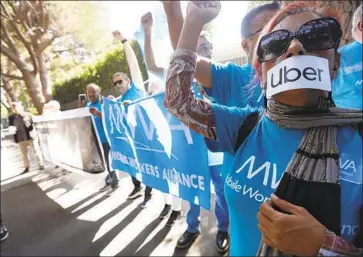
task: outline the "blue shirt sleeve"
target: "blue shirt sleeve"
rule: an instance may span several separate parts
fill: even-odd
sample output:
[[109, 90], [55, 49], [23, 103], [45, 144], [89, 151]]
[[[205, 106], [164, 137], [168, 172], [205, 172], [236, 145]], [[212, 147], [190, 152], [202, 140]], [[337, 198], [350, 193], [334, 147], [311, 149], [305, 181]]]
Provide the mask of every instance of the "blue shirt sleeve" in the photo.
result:
[[214, 98], [219, 104], [228, 105], [230, 99], [236, 98], [235, 94], [242, 94], [242, 88], [248, 84], [250, 79], [252, 69], [250, 65], [239, 66], [232, 63], [222, 64], [214, 63], [211, 65], [212, 73], [212, 89], [206, 90], [207, 94]]
[[256, 108], [252, 108], [248, 107], [244, 108], [234, 107], [227, 107], [222, 105], [216, 104], [212, 104], [212, 108], [214, 113], [216, 122], [217, 142], [208, 142], [207, 146], [211, 148], [210, 150], [214, 152], [215, 151], [227, 152], [234, 155], [235, 142], [236, 142], [239, 130], [242, 125], [247, 117], [252, 113], [259, 110]]

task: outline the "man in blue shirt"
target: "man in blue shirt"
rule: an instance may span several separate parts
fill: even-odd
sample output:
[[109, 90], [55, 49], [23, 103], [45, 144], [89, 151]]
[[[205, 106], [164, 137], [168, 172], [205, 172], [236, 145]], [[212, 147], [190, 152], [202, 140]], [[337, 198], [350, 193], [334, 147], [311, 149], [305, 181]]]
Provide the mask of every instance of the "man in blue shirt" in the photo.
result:
[[[116, 39], [120, 41], [123, 45], [131, 76], [132, 82], [126, 73], [120, 72], [114, 74], [112, 79], [113, 85], [117, 92], [120, 96], [116, 100], [126, 105], [138, 99], [142, 98], [146, 96], [143, 80], [140, 68], [135, 54], [130, 44], [127, 39], [123, 36], [121, 32], [117, 31], [113, 32], [113, 34]], [[132, 181], [134, 185], [133, 191], [129, 194], [128, 199], [134, 199], [142, 194], [142, 190], [141, 183], [136, 178], [132, 177]], [[146, 207], [150, 201], [152, 188], [146, 187], [144, 195], [144, 200], [140, 207]]]
[[[270, 3], [258, 7], [252, 10], [243, 18], [241, 26], [242, 48], [246, 53], [249, 60], [249, 64], [243, 66], [239, 66], [232, 63], [224, 64], [219, 64], [212, 61], [211, 58], [198, 56], [198, 63], [196, 68], [195, 77], [199, 84], [203, 85], [206, 92], [216, 103], [228, 106], [233, 106], [244, 107], [248, 106], [263, 107], [264, 101], [263, 93], [258, 81], [254, 80], [255, 72], [250, 63], [253, 55], [253, 51], [259, 37], [259, 33], [275, 13], [280, 7], [278, 3]], [[170, 35], [174, 50], [177, 46], [183, 24], [183, 17], [180, 6], [180, 1], [163, 1], [165, 11], [167, 15]], [[197, 235], [187, 230], [179, 240], [178, 245], [183, 245], [187, 246], [191, 244]], [[233, 158], [231, 154], [225, 152], [224, 157], [222, 171], [231, 165]], [[226, 244], [221, 242], [227, 242], [229, 247], [229, 240], [225, 237], [218, 238], [217, 234], [217, 249]], [[206, 140], [207, 145], [210, 150], [214, 150], [218, 149], [217, 142]]]
[[87, 97], [89, 101], [87, 104], [91, 113], [92, 113], [98, 136], [100, 141], [102, 145], [103, 151], [108, 173], [109, 173], [105, 180], [106, 183], [105, 186], [100, 189], [100, 193], [101, 192], [108, 190], [106, 194], [108, 197], [114, 191], [118, 188], [118, 180], [117, 176], [110, 166], [109, 161], [109, 156], [110, 146], [107, 139], [104, 129], [101, 116], [97, 114], [102, 112], [102, 101], [101, 90], [98, 85], [92, 83], [87, 86]]
[[362, 109], [363, 105], [362, 100], [362, 39], [362, 31], [363, 24], [362, 17], [362, 3], [355, 12], [352, 21], [352, 35], [355, 41], [340, 48], [341, 60], [338, 76], [336, 78], [333, 82], [332, 92], [332, 96], [336, 106], [345, 108]]

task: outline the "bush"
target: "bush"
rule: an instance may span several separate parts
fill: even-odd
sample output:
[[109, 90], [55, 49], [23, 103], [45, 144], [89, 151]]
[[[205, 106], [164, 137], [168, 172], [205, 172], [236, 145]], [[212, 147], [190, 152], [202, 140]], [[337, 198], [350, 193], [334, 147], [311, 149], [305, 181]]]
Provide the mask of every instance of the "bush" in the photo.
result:
[[[102, 91], [111, 88], [112, 84], [112, 78], [113, 74], [120, 71], [128, 74], [131, 80], [130, 73], [123, 49], [117, 45], [108, 51], [92, 65], [86, 65], [78, 75], [68, 80], [56, 83], [53, 88], [53, 95], [55, 100], [59, 101], [60, 104], [71, 102], [77, 99], [79, 94], [85, 93], [87, 85], [91, 83], [95, 83], [101, 87]], [[148, 79], [146, 68], [140, 46], [135, 40], [131, 44], [134, 50], [138, 60], [144, 81]]]

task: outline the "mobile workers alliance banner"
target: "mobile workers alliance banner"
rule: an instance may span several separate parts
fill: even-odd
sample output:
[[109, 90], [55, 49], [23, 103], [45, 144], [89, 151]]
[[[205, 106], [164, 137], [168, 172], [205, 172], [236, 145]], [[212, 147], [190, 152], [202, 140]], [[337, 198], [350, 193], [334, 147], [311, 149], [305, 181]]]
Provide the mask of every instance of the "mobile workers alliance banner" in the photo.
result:
[[192, 203], [200, 205], [206, 209], [210, 209], [210, 177], [207, 150], [203, 137], [191, 130], [173, 116], [167, 112], [163, 104], [164, 98], [164, 92], [135, 102], [126, 107], [119, 103], [108, 99], [104, 99], [103, 112], [103, 121], [105, 130], [111, 146], [112, 167], [118, 170], [125, 171], [146, 185], [159, 190], [182, 198]]
[[82, 108], [73, 110], [55, 113], [50, 116], [37, 116], [33, 119], [36, 131], [36, 140], [38, 140], [39, 144], [45, 160], [49, 161], [56, 164], [65, 169], [72, 171], [76, 170], [92, 173], [99, 173], [105, 170], [103, 155], [101, 151], [100, 144], [96, 133], [91, 114], [89, 112], [88, 108]]

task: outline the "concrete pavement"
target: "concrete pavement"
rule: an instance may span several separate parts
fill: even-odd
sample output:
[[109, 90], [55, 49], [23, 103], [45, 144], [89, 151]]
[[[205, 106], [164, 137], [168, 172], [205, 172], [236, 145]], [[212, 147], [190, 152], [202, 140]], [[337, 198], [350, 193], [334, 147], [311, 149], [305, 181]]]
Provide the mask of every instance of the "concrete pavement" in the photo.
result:
[[[160, 220], [158, 216], [164, 206], [162, 193], [154, 190], [151, 204], [145, 209], [140, 208], [142, 197], [132, 201], [125, 200], [132, 187], [131, 178], [125, 174], [120, 174], [120, 187], [110, 198], [101, 193], [96, 192], [103, 182], [103, 174], [95, 175], [83, 175], [67, 172], [50, 164], [46, 165], [47, 169], [42, 172], [35, 170], [28, 174], [16, 176], [22, 169], [14, 166], [2, 165], [1, 175], [8, 178], [2, 181], [1, 210], [4, 221], [10, 232], [9, 239], [1, 244], [1, 251], [3, 256], [40, 256], [44, 255], [53, 256], [160, 256], [219, 256], [215, 248], [216, 223], [214, 213], [202, 210], [201, 235], [189, 249], [179, 250], [175, 248], [176, 242], [179, 237], [186, 229], [185, 217], [182, 217], [171, 229], [165, 226], [166, 220]], [[188, 203], [184, 202], [183, 206], [184, 216], [188, 208]], [[3, 151], [0, 159], [3, 163]], [[15, 154], [10, 152], [8, 157]]]

